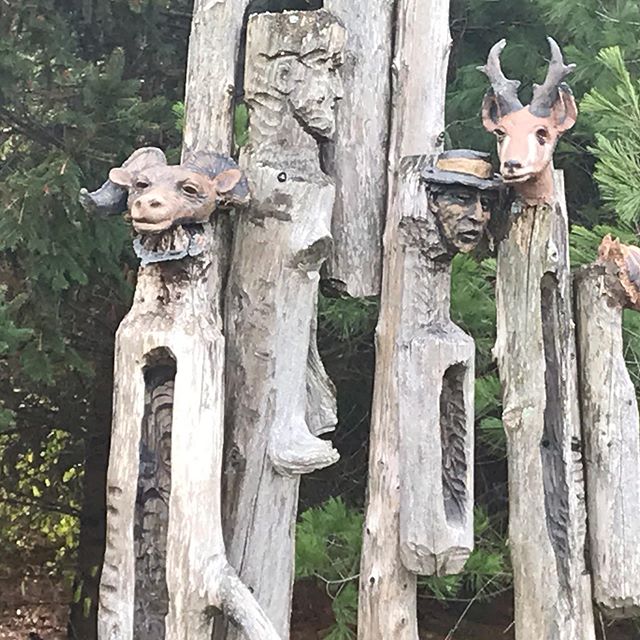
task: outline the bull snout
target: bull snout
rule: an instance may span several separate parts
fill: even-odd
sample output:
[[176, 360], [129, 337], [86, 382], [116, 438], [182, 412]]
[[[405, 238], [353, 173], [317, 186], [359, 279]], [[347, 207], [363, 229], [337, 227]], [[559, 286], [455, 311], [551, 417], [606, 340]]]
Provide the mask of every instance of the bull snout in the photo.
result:
[[174, 216], [173, 211], [174, 207], [170, 199], [160, 192], [151, 192], [142, 195], [133, 202], [130, 209], [130, 214], [133, 226], [137, 231], [142, 232], [150, 233], [162, 231], [171, 227]]

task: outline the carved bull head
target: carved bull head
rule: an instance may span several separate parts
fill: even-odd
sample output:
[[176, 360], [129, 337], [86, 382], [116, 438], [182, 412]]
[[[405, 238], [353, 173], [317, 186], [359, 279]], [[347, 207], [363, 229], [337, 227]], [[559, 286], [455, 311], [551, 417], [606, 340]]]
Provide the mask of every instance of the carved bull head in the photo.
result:
[[502, 176], [506, 184], [512, 184], [525, 201], [534, 203], [553, 200], [552, 156], [561, 135], [575, 124], [577, 116], [577, 106], [570, 89], [563, 81], [576, 65], [565, 65], [560, 48], [554, 40], [548, 37], [552, 55], [547, 75], [543, 85], [534, 85], [533, 98], [529, 106], [523, 106], [518, 97], [519, 81], [507, 79], [501, 69], [500, 55], [506, 44], [504, 39], [492, 46], [486, 65], [478, 68], [490, 79], [491, 87], [485, 96], [482, 107], [482, 119], [485, 128], [496, 136]]
[[222, 155], [210, 153], [199, 153], [191, 155], [179, 166], [168, 166], [163, 152], [155, 148], [144, 148], [136, 151], [121, 167], [111, 169], [108, 181], [97, 191], [92, 193], [82, 190], [80, 200], [85, 208], [99, 214], [110, 215], [119, 213], [128, 208], [134, 229], [142, 235], [157, 234], [177, 225], [206, 222], [218, 206], [228, 206], [245, 203], [249, 196], [247, 181], [233, 160]]

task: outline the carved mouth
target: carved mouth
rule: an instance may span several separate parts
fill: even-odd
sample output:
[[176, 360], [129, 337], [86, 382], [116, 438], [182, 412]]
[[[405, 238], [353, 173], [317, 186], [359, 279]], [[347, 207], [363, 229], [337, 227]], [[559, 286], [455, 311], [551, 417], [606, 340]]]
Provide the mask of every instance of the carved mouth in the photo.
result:
[[480, 230], [471, 229], [460, 232], [457, 234], [459, 239], [460, 240], [465, 243], [474, 243], [479, 240], [482, 234]]
[[534, 174], [532, 172], [528, 172], [523, 174], [510, 174], [512, 175], [504, 174], [502, 175], [503, 181], [505, 184], [520, 183], [525, 182], [533, 178]]
[[171, 225], [171, 223], [166, 221], [160, 222], [148, 222], [143, 220], [137, 220], [132, 223], [136, 231], [143, 233], [149, 233], [160, 232], [168, 229]]

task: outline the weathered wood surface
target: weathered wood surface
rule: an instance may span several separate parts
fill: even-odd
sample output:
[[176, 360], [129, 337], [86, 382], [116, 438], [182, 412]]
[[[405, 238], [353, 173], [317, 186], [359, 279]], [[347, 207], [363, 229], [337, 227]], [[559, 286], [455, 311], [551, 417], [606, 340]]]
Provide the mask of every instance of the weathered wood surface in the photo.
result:
[[615, 266], [594, 264], [583, 268], [575, 277], [576, 311], [580, 380], [580, 396], [585, 444], [585, 458], [587, 485], [587, 506], [591, 567], [595, 601], [608, 616], [615, 617], [632, 617], [640, 615], [640, 476], [640, 428], [636, 392], [625, 363], [622, 333], [622, 320], [625, 297]]
[[[337, 70], [345, 37], [344, 28], [326, 11], [254, 15], [248, 20], [245, 95], [250, 112], [250, 139], [239, 160], [250, 179], [253, 205], [238, 218], [227, 295], [227, 449], [224, 521], [230, 560], [282, 636], [288, 638], [293, 580], [294, 538], [298, 496], [299, 475], [330, 465], [339, 458], [330, 443], [314, 436], [333, 427], [335, 407], [315, 345], [317, 297], [320, 267], [329, 253], [331, 242], [330, 227], [335, 189], [331, 179], [320, 168], [318, 138], [334, 134], [334, 104], [342, 92]], [[227, 640], [238, 638], [237, 631], [225, 622], [216, 626], [216, 639]], [[308, 361], [316, 374], [307, 376]], [[313, 421], [305, 419], [310, 412], [315, 414]]]
[[400, 303], [407, 270], [405, 252], [398, 240], [398, 228], [410, 189], [399, 172], [401, 158], [410, 155], [435, 154], [440, 144], [440, 135], [444, 127], [444, 103], [447, 63], [450, 44], [448, 0], [402, 0], [398, 3], [393, 70], [391, 132], [389, 159], [389, 195], [384, 238], [383, 269], [380, 316], [376, 332], [376, 368], [372, 412], [368, 488], [360, 577], [358, 639], [363, 640], [417, 640], [416, 577], [403, 565], [400, 552], [399, 519], [400, 484], [398, 395], [399, 391], [399, 347], [402, 325], [407, 322]]
[[[114, 411], [111, 454], [108, 475], [108, 506], [107, 543], [100, 590], [99, 637], [103, 640], [129, 640], [154, 637], [169, 640], [209, 640], [212, 623], [205, 614], [210, 607], [221, 608], [234, 617], [249, 639], [279, 638], [246, 587], [239, 580], [225, 559], [220, 510], [220, 494], [223, 435], [223, 343], [210, 314], [209, 259], [205, 257], [141, 268], [132, 309], [121, 324], [116, 337]], [[136, 514], [146, 505], [137, 492], [145, 478], [144, 466], [151, 458], [144, 452], [154, 447], [154, 438], [142, 430], [157, 382], [165, 386], [172, 378], [174, 388], [173, 399], [166, 397], [164, 411], [171, 400], [170, 451], [158, 446], [152, 464], [170, 465], [170, 491], [165, 485], [153, 501], [165, 511], [168, 497], [168, 518], [159, 516], [166, 526], [155, 533], [161, 546], [166, 545], [165, 568], [155, 586], [158, 595], [166, 589], [168, 604], [165, 620], [155, 610], [153, 620], [137, 617], [134, 635], [136, 569], [141, 568], [134, 541]], [[148, 602], [153, 594], [136, 594]], [[170, 429], [165, 419], [162, 430]], [[137, 604], [144, 612], [150, 608]]]
[[341, 72], [345, 87], [344, 97], [337, 107], [337, 130], [334, 142], [325, 146], [325, 165], [328, 173], [336, 180], [336, 193], [332, 229], [334, 245], [324, 273], [336, 288], [352, 296], [378, 295], [380, 290], [382, 254], [382, 237], [387, 197], [387, 158], [389, 131], [390, 85], [390, 70], [392, 51], [392, 19], [394, 2], [390, 0], [370, 0], [366, 2], [346, 2], [342, 0], [326, 0], [323, 6], [342, 21], [348, 33], [344, 63]]
[[573, 328], [569, 270], [567, 217], [562, 173], [555, 172], [555, 205], [523, 205], [516, 202], [510, 211], [511, 225], [498, 250], [496, 294], [497, 312], [497, 339], [494, 351], [503, 388], [503, 421], [508, 443], [509, 495], [510, 508], [509, 541], [514, 574], [516, 634], [519, 640], [589, 640], [594, 638], [590, 578], [584, 565], [586, 522], [581, 437], [576, 384], [575, 338]]
[[473, 548], [474, 539], [473, 520], [473, 416], [475, 348], [474, 341], [450, 320], [451, 257], [443, 244], [436, 220], [428, 205], [427, 186], [421, 178], [421, 170], [429, 166], [430, 157], [404, 158], [401, 170], [404, 188], [397, 241], [403, 252], [405, 270], [400, 301], [402, 320], [398, 337], [398, 407], [400, 474], [400, 509], [399, 522], [400, 552], [404, 565], [414, 573], [426, 575], [446, 575], [460, 572]]

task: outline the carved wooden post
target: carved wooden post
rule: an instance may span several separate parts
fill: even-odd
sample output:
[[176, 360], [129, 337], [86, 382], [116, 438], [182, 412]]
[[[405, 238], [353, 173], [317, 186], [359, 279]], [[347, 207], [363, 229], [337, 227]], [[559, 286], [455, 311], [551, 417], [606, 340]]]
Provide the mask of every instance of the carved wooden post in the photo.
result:
[[372, 412], [368, 491], [360, 577], [358, 636], [361, 640], [417, 640], [416, 577], [403, 564], [400, 551], [399, 521], [400, 485], [399, 427], [400, 379], [408, 373], [401, 370], [400, 346], [405, 324], [415, 322], [409, 316], [413, 310], [402, 307], [403, 287], [412, 266], [399, 238], [401, 220], [404, 214], [413, 210], [412, 200], [418, 194], [415, 180], [400, 171], [400, 158], [412, 155], [435, 154], [444, 125], [444, 100], [447, 62], [450, 42], [448, 24], [449, 0], [401, 0], [397, 5], [396, 46], [394, 61], [393, 105], [391, 123], [389, 195], [385, 233], [380, 316], [376, 334], [376, 371]]
[[404, 317], [400, 328], [398, 394], [400, 465], [400, 552], [404, 565], [414, 573], [430, 575], [452, 574], [461, 571], [474, 546], [473, 509], [474, 374], [475, 348], [474, 341], [450, 320], [451, 259], [456, 252], [470, 252], [481, 239], [489, 219], [490, 208], [497, 202], [498, 181], [492, 179], [492, 168], [484, 154], [463, 150], [443, 152], [434, 168], [429, 167], [430, 157], [405, 158], [402, 169], [405, 198], [402, 204], [398, 241], [404, 255], [406, 269], [400, 303]]
[[[343, 93], [338, 73], [345, 36], [344, 28], [327, 11], [253, 15], [248, 23], [245, 80], [245, 98], [250, 110], [250, 142], [243, 150], [240, 162], [250, 178], [253, 205], [238, 217], [227, 296], [228, 450], [226, 469], [225, 533], [231, 561], [283, 637], [288, 637], [293, 578], [294, 532], [297, 509], [299, 475], [330, 465], [339, 457], [330, 443], [312, 435], [329, 429], [336, 414], [330, 401], [331, 385], [306, 376], [308, 359], [317, 371], [321, 366], [314, 340], [319, 269], [329, 253], [331, 242], [330, 227], [334, 196], [333, 181], [320, 169], [318, 140], [334, 135], [334, 106]], [[237, 632], [225, 622], [216, 626], [216, 638], [227, 640], [237, 637]], [[308, 413], [316, 415], [312, 423], [305, 418]], [[312, 392], [307, 402], [307, 385]]]
[[614, 617], [634, 617], [640, 615], [640, 479], [638, 473], [640, 466], [640, 429], [636, 391], [625, 366], [622, 336], [623, 307], [638, 308], [638, 258], [640, 251], [635, 247], [622, 245], [606, 236], [601, 246], [599, 259], [596, 263], [582, 268], [575, 277], [576, 293], [576, 315], [580, 372], [580, 397], [585, 438], [585, 459], [587, 482], [587, 511], [589, 527], [591, 568], [595, 600], [607, 615]]
[[224, 609], [238, 623], [248, 638], [277, 640], [278, 634], [226, 560], [222, 531], [220, 499], [223, 440], [223, 388], [224, 344], [211, 312], [211, 291], [219, 285], [211, 268], [211, 237], [206, 222], [221, 199], [231, 203], [247, 202], [247, 184], [231, 159], [212, 154], [193, 154], [179, 167], [168, 167], [161, 151], [153, 148], [137, 151], [123, 167], [110, 170], [108, 183], [95, 194], [82, 193], [83, 201], [100, 210], [104, 195], [112, 193], [120, 203], [118, 188], [129, 194], [128, 206], [135, 230], [140, 234], [134, 246], [142, 260], [133, 307], [121, 324], [116, 335], [114, 409], [108, 481], [107, 543], [101, 580], [98, 631], [101, 640], [209, 640], [211, 632], [210, 607]]
[[380, 289], [382, 252], [382, 235], [387, 194], [387, 162], [390, 97], [390, 68], [392, 52], [392, 18], [394, 1], [390, 0], [369, 0], [365, 2], [346, 2], [342, 0], [325, 0], [324, 7], [341, 20], [348, 34], [345, 52], [345, 62], [341, 72], [345, 86], [345, 95], [337, 110], [337, 130], [334, 142], [323, 148], [327, 172], [336, 180], [336, 193], [332, 229], [334, 246], [326, 266], [326, 274], [336, 288], [352, 296], [378, 295]]
[[561, 172], [553, 172], [552, 155], [559, 136], [573, 125], [578, 111], [568, 86], [560, 82], [573, 68], [564, 64], [558, 47], [551, 39], [552, 59], [544, 85], [535, 86], [532, 103], [524, 108], [517, 96], [518, 81], [506, 80], [500, 68], [499, 55], [505, 43], [501, 41], [492, 50], [484, 70], [493, 84], [483, 103], [484, 126], [497, 135], [503, 180], [515, 186], [516, 199], [510, 210], [506, 236], [499, 242], [496, 285], [497, 337], [494, 351], [503, 387], [503, 420], [508, 446], [510, 522], [509, 539], [514, 574], [516, 634], [519, 640], [592, 640], [594, 636], [590, 580], [584, 560], [586, 530], [581, 435], [576, 385], [575, 338], [573, 329], [568, 250], [568, 223]]

